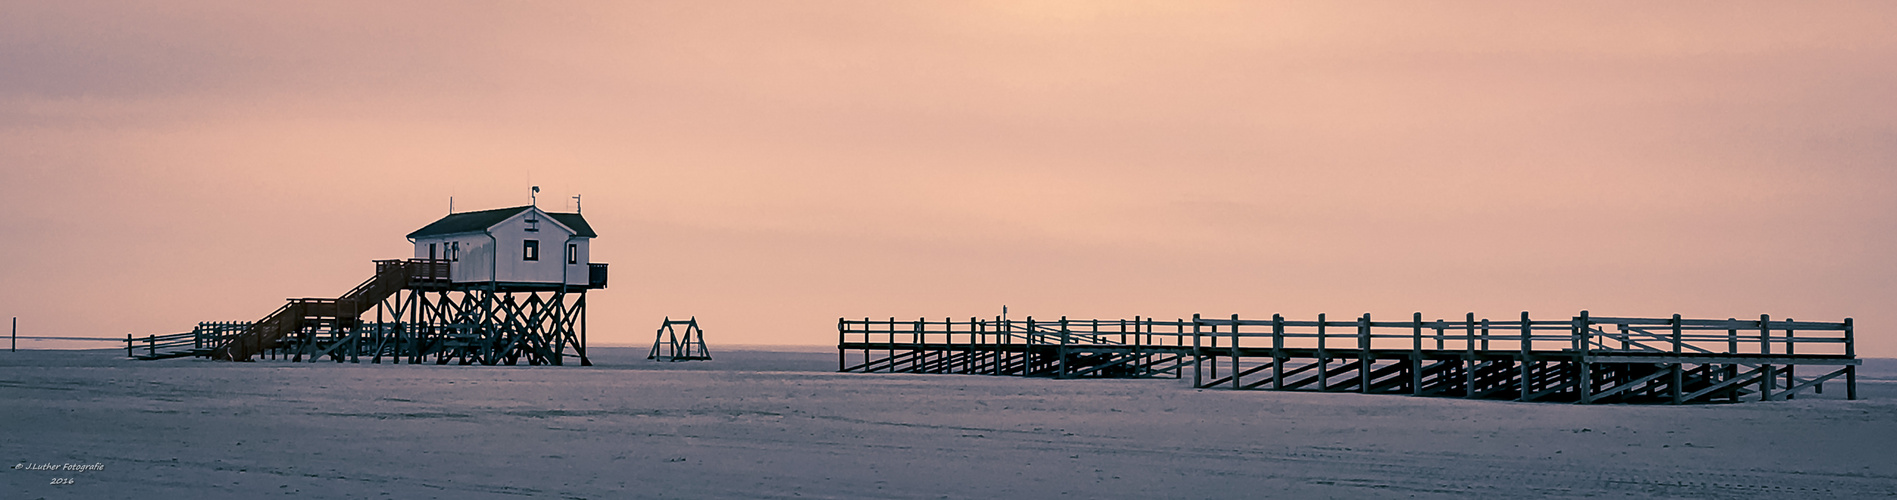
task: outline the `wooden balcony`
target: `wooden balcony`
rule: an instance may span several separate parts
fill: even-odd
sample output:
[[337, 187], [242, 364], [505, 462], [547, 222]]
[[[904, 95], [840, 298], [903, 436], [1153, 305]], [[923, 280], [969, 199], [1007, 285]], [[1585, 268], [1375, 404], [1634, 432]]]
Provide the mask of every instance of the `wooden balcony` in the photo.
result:
[[602, 263], [593, 263], [589, 265], [589, 277], [588, 288], [595, 289], [602, 289], [607, 286], [608, 278], [608, 264]]

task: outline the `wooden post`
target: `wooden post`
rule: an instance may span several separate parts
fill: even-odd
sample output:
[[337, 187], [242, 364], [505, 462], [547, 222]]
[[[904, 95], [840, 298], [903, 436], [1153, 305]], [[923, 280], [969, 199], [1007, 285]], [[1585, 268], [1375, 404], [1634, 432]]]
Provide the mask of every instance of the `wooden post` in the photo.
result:
[[155, 335], [148, 335], [148, 356], [155, 357]]
[[[1795, 356], [1795, 328], [1793, 327], [1794, 319], [1788, 317], [1786, 320], [1786, 332], [1785, 340], [1787, 357]], [[1784, 367], [1785, 379], [1785, 387], [1789, 389], [1797, 387], [1795, 376], [1795, 364], [1789, 364]], [[1795, 399], [1796, 392], [1785, 392], [1783, 399], [1789, 400]]]
[[844, 372], [847, 367], [847, 351], [842, 347], [846, 344], [845, 329], [845, 319], [839, 318], [837, 325], [839, 353], [839, 367], [838, 372]]
[[[578, 345], [575, 346], [576, 351], [580, 356], [581, 362], [581, 366], [592, 366], [589, 358], [586, 352], [587, 342], [587, 307], [585, 307], [587, 292], [582, 288], [577, 304], [580, 310], [579, 332]], [[447, 271], [445, 265], [442, 273]]]
[[132, 335], [128, 332], [126, 341], [127, 357], [133, 357], [133, 339]]
[[975, 360], [980, 341], [977, 336], [980, 331], [978, 328], [978, 318], [970, 316], [968, 337], [969, 343], [964, 349], [963, 364], [963, 373], [970, 374], [974, 374], [976, 368], [976, 364]]
[[1592, 385], [1590, 360], [1588, 355], [1589, 331], [1591, 329], [1588, 311], [1584, 310], [1575, 319], [1573, 330], [1573, 341], [1576, 352], [1576, 359], [1578, 372], [1577, 385], [1579, 396], [1578, 401], [1583, 404], [1592, 404]]
[[1444, 319], [1440, 318], [1435, 322], [1434, 331], [1437, 351], [1445, 351], [1444, 324], [1445, 326]]
[[[351, 315], [347, 321], [339, 317], [337, 322], [349, 324], [352, 326], [348, 344], [350, 363], [360, 364], [359, 358], [361, 343], [362, 329], [359, 321], [356, 320], [360, 318], [359, 304], [352, 302], [353, 307], [349, 312]], [[342, 361], [339, 357], [338, 362]]]
[[[1760, 387], [1761, 401], [1771, 401], [1774, 387], [1774, 373], [1773, 366], [1769, 364], [1760, 365], [1761, 376]], [[1762, 355], [1771, 355], [1770, 340], [1769, 314], [1761, 314], [1759, 322], [1761, 350]]]
[[[375, 340], [375, 352], [372, 358], [372, 364], [379, 364], [382, 356], [384, 341], [383, 325], [385, 316], [384, 301], [378, 301], [376, 305]], [[563, 336], [556, 335], [555, 342], [556, 348], [552, 360], [553, 365], [562, 365], [564, 355]]]
[[1359, 332], [1359, 376], [1360, 393], [1366, 394], [1370, 393], [1370, 386], [1372, 382], [1371, 370], [1374, 359], [1371, 351], [1370, 325], [1371, 317], [1370, 313], [1365, 313], [1359, 320], [1358, 328]]
[[1518, 362], [1520, 395], [1517, 401], [1527, 401], [1531, 393], [1531, 369], [1530, 365], [1532, 358], [1532, 323], [1528, 311], [1523, 311], [1520, 316], [1520, 361]]
[[1232, 358], [1232, 388], [1236, 390], [1242, 388], [1240, 381], [1241, 367], [1240, 369], [1239, 334], [1238, 330], [1239, 314], [1232, 314], [1231, 317], [1232, 322], [1230, 335], [1231, 337], [1231, 345], [1230, 350]]
[[1481, 321], [1481, 346], [1480, 351], [1487, 352], [1490, 348], [1490, 320], [1484, 317]]
[[11, 337], [10, 352], [17, 352], [17, 317], [12, 317]]
[[1681, 315], [1676, 313], [1672, 316], [1671, 320], [1673, 351], [1675, 362], [1671, 364], [1671, 376], [1670, 393], [1672, 404], [1679, 405], [1684, 403], [1683, 399], [1682, 386], [1684, 382], [1683, 371], [1683, 364], [1678, 359], [1682, 352], [1683, 341], [1682, 334], [1682, 322]]
[[1465, 318], [1465, 349], [1466, 353], [1464, 362], [1465, 372], [1465, 398], [1475, 398], [1478, 394], [1476, 390], [1478, 361], [1476, 347], [1477, 340], [1476, 335], [1476, 320], [1473, 312], [1467, 312]]
[[[1844, 332], [1845, 348], [1847, 357], [1855, 360], [1854, 337], [1854, 322], [1852, 318], [1846, 318], [1844, 321]], [[1847, 400], [1857, 400], [1856, 381], [1856, 365], [1845, 365], [1845, 370], [1847, 397]]]
[[[1185, 333], [1184, 320], [1181, 318], [1176, 318], [1174, 323], [1175, 331], [1173, 343], [1178, 346], [1184, 347], [1184, 337]], [[1184, 362], [1174, 363], [1175, 378], [1183, 378], [1183, 368]], [[1196, 368], [1196, 358], [1195, 360], [1195, 370]]]
[[1207, 377], [1214, 380], [1218, 379], [1219, 368], [1216, 358], [1219, 345], [1219, 327], [1215, 324], [1207, 324], [1206, 337], [1208, 341], [1208, 345], [1204, 346], [1208, 352], [1207, 356], [1210, 360]]
[[1069, 322], [1067, 316], [1062, 316], [1060, 322], [1060, 341], [1057, 378], [1062, 379], [1067, 378], [1068, 370], [1068, 364], [1067, 362], [1069, 341]]
[[1326, 314], [1319, 313], [1317, 323], [1317, 335], [1318, 345], [1317, 349], [1318, 377], [1318, 391], [1329, 391], [1328, 353], [1326, 349], [1326, 333], [1327, 323]]
[[[1736, 326], [1738, 325], [1736, 318], [1728, 318], [1728, 354], [1738, 355], [1740, 351], [1739, 348], [1739, 339]], [[1728, 379], [1739, 377], [1739, 364], [1727, 363], [1724, 369]], [[1734, 387], [1726, 391], [1729, 402], [1738, 402], [1739, 398], [1738, 393], [1738, 387]]]
[[[1132, 342], [1130, 346], [1134, 363], [1141, 365], [1146, 365], [1146, 360], [1142, 355], [1142, 348], [1144, 343], [1141, 334], [1141, 316], [1136, 315], [1133, 321], [1133, 331]], [[1122, 321], [1122, 343], [1126, 344], [1124, 319]]]
[[1283, 365], [1285, 358], [1283, 351], [1283, 345], [1284, 323], [1281, 314], [1273, 314], [1273, 356], [1274, 360], [1273, 373], [1273, 379], [1274, 389], [1283, 390]]
[[1422, 384], [1423, 357], [1422, 348], [1422, 316], [1420, 312], [1415, 312], [1412, 317], [1413, 347], [1410, 359], [1410, 369], [1412, 394], [1418, 396], [1423, 395]]
[[1200, 314], [1195, 313], [1193, 317], [1193, 347], [1192, 351], [1194, 371], [1195, 370], [1193, 388], [1203, 388], [1203, 372], [1201, 364], [1200, 329]]
[[999, 375], [1006, 375], [1010, 369], [1015, 358], [1010, 353], [1007, 347], [1013, 344], [1011, 321], [1001, 316], [995, 316], [994, 325], [991, 329], [993, 333], [996, 360], [994, 374]]

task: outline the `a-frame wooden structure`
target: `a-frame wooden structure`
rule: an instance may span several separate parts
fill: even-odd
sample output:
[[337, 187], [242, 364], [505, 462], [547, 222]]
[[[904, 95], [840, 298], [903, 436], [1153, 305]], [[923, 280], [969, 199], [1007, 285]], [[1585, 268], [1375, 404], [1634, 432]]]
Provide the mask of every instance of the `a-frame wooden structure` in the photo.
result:
[[[671, 320], [667, 317], [657, 331], [655, 342], [648, 359], [659, 361], [677, 361], [710, 360], [711, 358], [703, 338], [703, 332], [693, 316], [690, 320]], [[681, 333], [676, 326], [684, 327]]]

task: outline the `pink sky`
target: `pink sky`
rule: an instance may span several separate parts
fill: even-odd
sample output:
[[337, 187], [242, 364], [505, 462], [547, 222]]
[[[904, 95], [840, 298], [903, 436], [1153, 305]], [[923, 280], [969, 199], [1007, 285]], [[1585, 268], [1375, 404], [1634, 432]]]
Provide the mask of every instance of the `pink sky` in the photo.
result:
[[662, 316], [699, 316], [714, 344], [833, 344], [837, 317], [995, 316], [1006, 303], [1014, 316], [1380, 315], [1568, 317], [1583, 309], [1615, 315], [1859, 320], [1861, 355], [1897, 357], [1897, 99], [1897, 6], [1887, 3], [1336, 3], [862, 2], [478, 3], [138, 3], [24, 2], [0, 11], [0, 233], [0, 316], [20, 316], [22, 335], [109, 336], [185, 331], [198, 321], [259, 319], [289, 297], [334, 297], [372, 274], [371, 260], [409, 256], [404, 234], [445, 215], [449, 196], [464, 211], [525, 204], [529, 185], [542, 186], [542, 206], [559, 211], [578, 193], [597, 232], [593, 259], [613, 264], [613, 287], [591, 296], [594, 343], [648, 343]]

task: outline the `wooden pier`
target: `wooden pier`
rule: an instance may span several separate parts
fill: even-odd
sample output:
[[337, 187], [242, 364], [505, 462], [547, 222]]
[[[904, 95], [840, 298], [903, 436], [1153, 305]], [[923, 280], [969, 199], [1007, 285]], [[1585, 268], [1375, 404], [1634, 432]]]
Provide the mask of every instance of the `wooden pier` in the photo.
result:
[[1368, 314], [1356, 318], [1307, 320], [1229, 318], [1076, 320], [1040, 321], [971, 318], [967, 320], [839, 319], [839, 371], [1002, 375], [1059, 378], [1105, 378], [1182, 377], [1190, 370], [1194, 387], [1339, 392], [1585, 403], [1653, 403], [1676, 404], [1784, 400], [1806, 392], [1823, 393], [1825, 383], [1842, 377], [1847, 399], [1857, 399], [1853, 320], [1829, 322], [1759, 319], [1708, 319], [1597, 317], [1584, 311], [1567, 319], [1535, 320], [1527, 312], [1508, 320], [1478, 319], [1472, 312], [1457, 320], [1425, 320], [1420, 312], [1400, 321], [1376, 321]]

